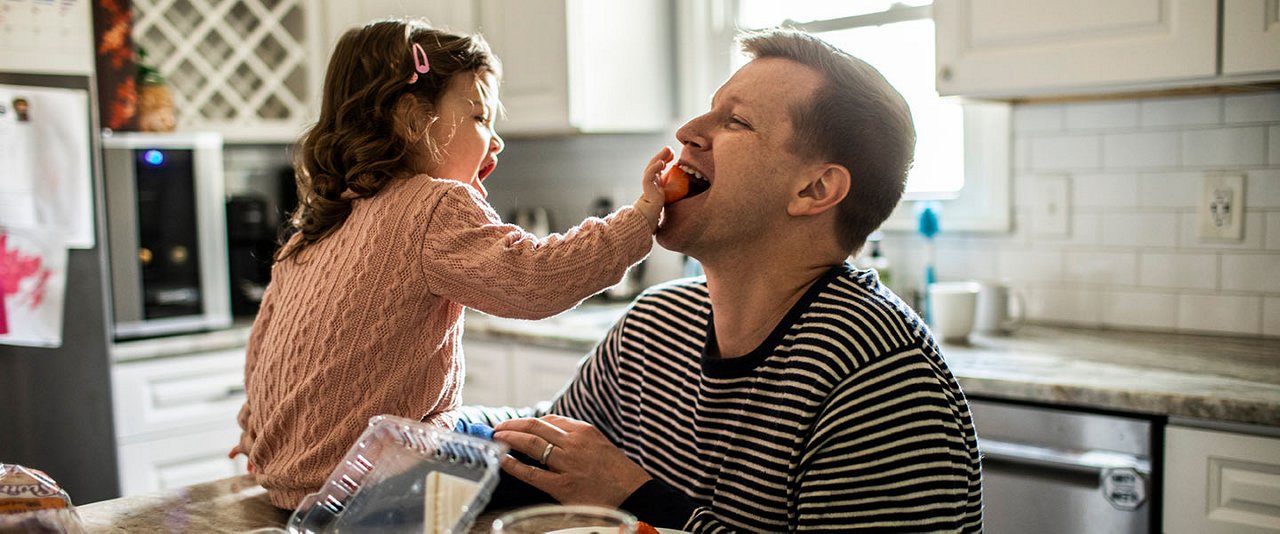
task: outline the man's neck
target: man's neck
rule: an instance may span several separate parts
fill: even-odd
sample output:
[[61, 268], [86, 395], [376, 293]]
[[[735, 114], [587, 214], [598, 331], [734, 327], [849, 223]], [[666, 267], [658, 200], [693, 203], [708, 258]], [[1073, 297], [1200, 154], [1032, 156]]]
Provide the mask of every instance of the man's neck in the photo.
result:
[[770, 268], [759, 266], [742, 266], [740, 262], [734, 266], [722, 269], [712, 265], [704, 265], [714, 318], [716, 346], [710, 347], [712, 353], [723, 358], [739, 357], [748, 354], [766, 340], [769, 335], [818, 278], [830, 269], [834, 263], [816, 263], [805, 265], [787, 265]]

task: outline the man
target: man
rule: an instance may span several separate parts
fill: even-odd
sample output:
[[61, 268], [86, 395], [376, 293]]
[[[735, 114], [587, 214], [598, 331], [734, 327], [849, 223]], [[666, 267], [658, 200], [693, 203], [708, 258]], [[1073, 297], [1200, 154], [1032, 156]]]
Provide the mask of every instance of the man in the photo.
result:
[[[708, 112], [687, 122], [676, 134], [683, 147], [678, 162], [709, 180], [709, 190], [666, 207], [657, 237], [661, 245], [699, 259], [707, 276], [654, 287], [642, 295], [583, 363], [576, 377], [543, 417], [508, 420], [497, 424], [495, 438], [540, 463], [504, 459], [503, 471], [565, 503], [617, 506], [656, 526], [696, 531], [981, 531], [981, 468], [967, 402], [922, 320], [868, 271], [856, 271], [843, 262], [881, 224], [901, 197], [916, 138], [906, 103], [875, 69], [808, 34], [780, 29], [743, 36], [742, 47], [753, 59], [719, 89]], [[496, 422], [505, 414], [466, 410], [466, 419]]]

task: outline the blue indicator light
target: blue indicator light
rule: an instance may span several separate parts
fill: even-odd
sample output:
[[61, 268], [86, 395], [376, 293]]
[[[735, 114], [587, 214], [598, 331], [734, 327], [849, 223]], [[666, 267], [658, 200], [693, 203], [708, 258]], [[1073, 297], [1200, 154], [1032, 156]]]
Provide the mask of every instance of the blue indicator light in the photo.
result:
[[157, 166], [163, 163], [165, 158], [163, 152], [153, 149], [151, 149], [144, 152], [143, 159], [146, 163], [153, 166]]

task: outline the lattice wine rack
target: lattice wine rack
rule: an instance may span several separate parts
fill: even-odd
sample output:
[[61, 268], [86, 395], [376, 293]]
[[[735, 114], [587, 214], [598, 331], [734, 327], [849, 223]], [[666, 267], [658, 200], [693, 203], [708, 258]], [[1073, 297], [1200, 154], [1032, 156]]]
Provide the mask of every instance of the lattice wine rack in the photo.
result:
[[132, 0], [134, 12], [133, 40], [147, 51], [148, 60], [168, 79], [174, 98], [179, 130], [208, 130], [221, 132], [229, 140], [292, 140], [307, 121], [314, 83], [307, 60], [310, 48], [308, 30], [316, 27], [307, 20], [316, 3], [305, 0]]

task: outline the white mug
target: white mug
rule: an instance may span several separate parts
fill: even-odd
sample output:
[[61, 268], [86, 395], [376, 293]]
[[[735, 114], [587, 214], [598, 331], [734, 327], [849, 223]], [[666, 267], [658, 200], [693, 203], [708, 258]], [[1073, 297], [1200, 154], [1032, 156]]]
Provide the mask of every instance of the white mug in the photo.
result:
[[1023, 319], [1024, 305], [1019, 292], [1007, 285], [999, 282], [983, 282], [977, 299], [977, 308], [975, 324], [975, 329], [978, 333], [997, 335], [1006, 335], [1012, 332], [1021, 324]]
[[940, 282], [929, 285], [930, 325], [933, 333], [944, 341], [965, 343], [974, 326], [977, 298], [981, 287], [977, 282], [969, 281]]

